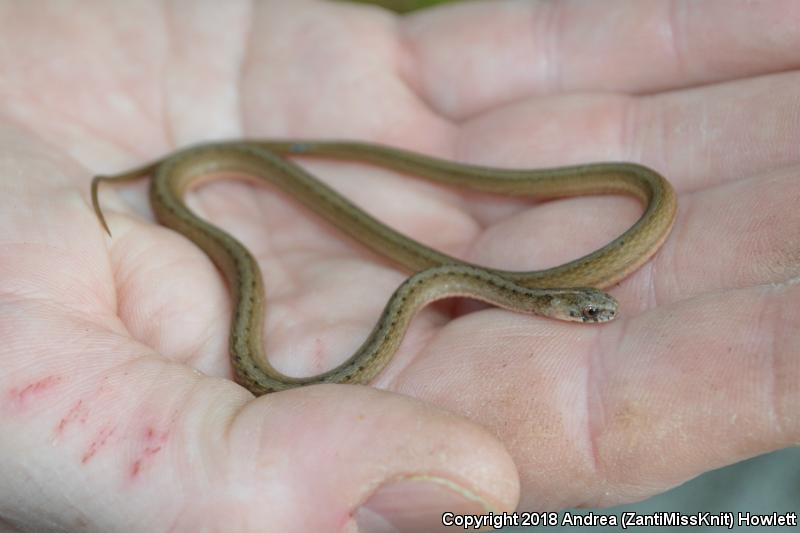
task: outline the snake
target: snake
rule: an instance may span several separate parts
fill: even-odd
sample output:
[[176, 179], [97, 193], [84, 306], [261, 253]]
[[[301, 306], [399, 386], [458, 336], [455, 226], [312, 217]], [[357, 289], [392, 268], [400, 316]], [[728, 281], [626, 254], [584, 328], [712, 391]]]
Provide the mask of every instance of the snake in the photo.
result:
[[[187, 237], [206, 253], [225, 278], [234, 305], [228, 345], [235, 381], [257, 395], [318, 383], [344, 383], [367, 384], [385, 368], [398, 348], [413, 316], [423, 307], [442, 298], [463, 297], [474, 299], [508, 310], [572, 322], [601, 323], [616, 317], [619, 302], [601, 290], [613, 286], [647, 262], [659, 249], [672, 229], [678, 204], [674, 190], [664, 177], [648, 167], [628, 162], [608, 162], [538, 169], [491, 168], [451, 161], [380, 144], [352, 141], [279, 139], [273, 140], [244, 139], [195, 145], [177, 151], [151, 163], [120, 174], [94, 176], [91, 186], [92, 206], [101, 226], [112, 235], [97, 198], [100, 182], [127, 182], [151, 175], [149, 201], [157, 222]], [[264, 282], [257, 262], [247, 248], [226, 232], [195, 215], [184, 203], [185, 194], [194, 186], [222, 174], [236, 175], [253, 181], [272, 184], [353, 239], [412, 274], [393, 293], [368, 337], [349, 359], [329, 371], [310, 377], [292, 377], [275, 370], [265, 355], [262, 338], [265, 308]], [[537, 271], [510, 271], [478, 266], [428, 247], [383, 224], [295, 162], [296, 157], [360, 162], [465, 190], [542, 200], [588, 195], [626, 195], [638, 199], [645, 209], [639, 219], [624, 233], [600, 249], [559, 266]]]

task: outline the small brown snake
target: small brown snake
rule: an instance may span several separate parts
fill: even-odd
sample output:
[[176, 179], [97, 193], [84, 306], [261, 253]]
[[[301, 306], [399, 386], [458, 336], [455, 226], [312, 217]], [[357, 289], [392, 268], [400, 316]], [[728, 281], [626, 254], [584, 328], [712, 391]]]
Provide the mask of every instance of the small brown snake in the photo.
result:
[[[230, 353], [237, 381], [257, 395], [315, 383], [367, 383], [383, 369], [397, 349], [412, 317], [422, 306], [444, 297], [465, 296], [515, 311], [580, 322], [604, 322], [615, 317], [618, 302], [598, 289], [614, 285], [647, 261], [657, 251], [670, 232], [676, 213], [676, 196], [668, 181], [647, 167], [625, 163], [603, 163], [535, 170], [498, 169], [460, 164], [376, 144], [330, 141], [262, 141], [252, 140], [201, 145], [178, 151], [157, 162], [119, 175], [95, 177], [92, 183], [92, 203], [101, 224], [110, 233], [96, 197], [100, 182], [125, 182], [151, 174], [150, 203], [158, 221], [195, 242], [213, 261], [225, 277], [233, 297], [235, 309], [230, 333]], [[367, 247], [415, 273], [395, 291], [370, 335], [352, 356], [336, 368], [313, 377], [289, 377], [273, 369], [264, 355], [262, 333], [265, 294], [258, 264], [245, 247], [227, 233], [194, 215], [182, 200], [191, 185], [219, 173], [235, 173], [272, 183]], [[636, 197], [645, 205], [644, 213], [631, 228], [603, 248], [560, 266], [541, 271], [513, 272], [478, 267], [426, 247], [380, 223], [286, 157], [297, 156], [361, 161], [466, 189], [517, 196], [530, 196], [542, 199], [593, 194], [621, 194]]]

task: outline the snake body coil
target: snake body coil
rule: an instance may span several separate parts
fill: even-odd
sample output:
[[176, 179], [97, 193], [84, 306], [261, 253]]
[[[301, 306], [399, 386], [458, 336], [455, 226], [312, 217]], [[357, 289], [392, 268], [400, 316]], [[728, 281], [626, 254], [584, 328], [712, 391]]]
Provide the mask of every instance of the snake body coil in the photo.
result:
[[[676, 196], [666, 179], [646, 167], [625, 163], [602, 163], [549, 169], [515, 170], [464, 165], [380, 145], [353, 142], [291, 141], [243, 141], [202, 145], [179, 151], [157, 162], [123, 174], [95, 177], [91, 185], [94, 210], [105, 229], [110, 233], [97, 199], [98, 183], [128, 181], [153, 174], [149, 199], [158, 222], [190, 238], [210, 257], [224, 275], [234, 299], [234, 315], [231, 326], [230, 353], [237, 381], [257, 395], [315, 383], [366, 383], [376, 376], [394, 355], [413, 316], [422, 306], [442, 298], [462, 295], [515, 311], [580, 322], [603, 322], [614, 318], [618, 305], [612, 297], [598, 290], [615, 284], [647, 261], [667, 238], [675, 218]], [[276, 185], [359, 242], [414, 273], [393, 294], [369, 337], [347, 361], [324, 374], [302, 378], [289, 377], [273, 369], [263, 352], [264, 287], [258, 264], [245, 247], [230, 235], [194, 215], [182, 200], [188, 189], [202, 179], [221, 172], [235, 172]], [[479, 267], [431, 249], [382, 224], [284, 156], [318, 157], [366, 162], [438, 182], [472, 190], [541, 199], [592, 194], [622, 194], [634, 196], [646, 206], [642, 217], [625, 233], [601, 249], [563, 265], [541, 271], [515, 272]]]

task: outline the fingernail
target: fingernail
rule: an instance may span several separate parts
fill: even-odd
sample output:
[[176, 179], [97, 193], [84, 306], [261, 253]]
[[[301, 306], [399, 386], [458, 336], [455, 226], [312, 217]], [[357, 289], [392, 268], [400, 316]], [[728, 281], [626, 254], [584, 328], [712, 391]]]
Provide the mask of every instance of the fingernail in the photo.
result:
[[357, 511], [356, 518], [359, 533], [431, 532], [445, 529], [442, 522], [443, 513], [466, 514], [483, 514], [492, 512], [492, 507], [475, 493], [464, 488], [449, 480], [430, 476], [415, 476], [390, 482], [379, 488]]

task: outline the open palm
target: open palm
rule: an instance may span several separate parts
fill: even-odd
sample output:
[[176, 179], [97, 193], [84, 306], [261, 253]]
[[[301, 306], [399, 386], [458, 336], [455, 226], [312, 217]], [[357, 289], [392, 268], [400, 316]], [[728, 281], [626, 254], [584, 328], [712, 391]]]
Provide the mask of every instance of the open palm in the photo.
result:
[[[539, 510], [581, 505], [604, 506], [645, 498], [713, 468], [800, 441], [799, 252], [800, 105], [797, 98], [800, 12], [791, 0], [750, 8], [746, 2], [475, 2], [400, 19], [373, 8], [326, 1], [275, 1], [214, 4], [83, 3], [77, 12], [62, 13], [60, 2], [10, 4], [2, 9], [0, 173], [3, 202], [0, 246], [1, 476], [0, 519], [10, 530], [185, 531], [195, 530], [346, 531], [357, 518], [364, 527], [428, 528], [446, 511], [474, 513], [514, 509]], [[187, 239], [152, 222], [143, 182], [100, 195], [114, 237], [105, 235], [87, 203], [90, 175], [123, 171], [193, 142], [237, 137], [351, 138], [388, 144], [465, 162], [508, 167], [541, 167], [602, 160], [630, 160], [652, 166], [669, 178], [681, 196], [675, 229], [656, 258], [611, 291], [621, 301], [621, 318], [602, 326], [578, 326], [488, 308], [465, 314], [466, 306], [436, 306], [420, 314], [392, 363], [372, 387], [313, 386], [255, 399], [231, 380], [227, 344], [231, 307], [226, 287], [210, 261]], [[190, 207], [241, 240], [258, 258], [267, 287], [266, 349], [274, 366], [291, 375], [315, 374], [342, 362], [367, 335], [391, 291], [408, 275], [345, 238], [277, 190], [221, 179], [190, 194]], [[363, 165], [303, 160], [303, 165], [383, 222], [437, 249], [488, 266], [525, 270], [554, 266], [600, 247], [636, 221], [641, 207], [627, 198], [579, 198], [540, 205], [456, 191]]]

